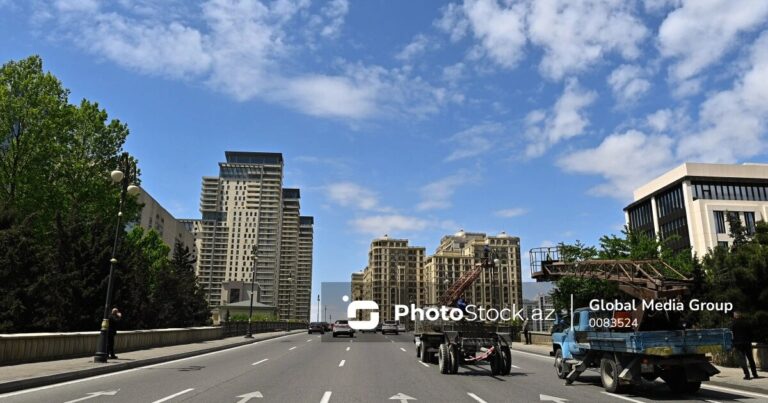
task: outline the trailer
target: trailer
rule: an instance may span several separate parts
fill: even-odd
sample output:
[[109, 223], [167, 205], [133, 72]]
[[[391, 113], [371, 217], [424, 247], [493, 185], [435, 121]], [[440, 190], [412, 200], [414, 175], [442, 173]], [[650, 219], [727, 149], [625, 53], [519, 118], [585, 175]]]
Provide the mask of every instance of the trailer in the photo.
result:
[[[417, 356], [424, 363], [437, 363], [441, 374], [456, 374], [461, 366], [470, 365], [489, 365], [491, 375], [508, 375], [511, 370], [510, 333], [504, 331], [496, 325], [479, 321], [451, 321], [440, 318], [433, 320], [416, 318], [414, 329], [414, 340]], [[444, 306], [459, 309], [455, 306], [457, 301], [479, 276], [484, 270], [493, 268], [498, 263], [491, 259], [489, 247], [485, 247], [481, 263], [477, 263], [473, 269], [465, 273], [443, 293], [436, 308]]]
[[[572, 309], [569, 325], [552, 334], [552, 353], [556, 375], [570, 385], [588, 368], [598, 369], [603, 387], [610, 393], [625, 393], [635, 386], [661, 377], [673, 392], [692, 393], [699, 390], [701, 382], [720, 372], [710, 362], [706, 354], [728, 351], [732, 348], [732, 333], [727, 329], [688, 329], [675, 313], [654, 311], [650, 312], [643, 309], [604, 311], [587, 308]], [[618, 284], [619, 289], [635, 300], [675, 300], [688, 294], [691, 280], [661, 260], [599, 260], [561, 261], [559, 248], [537, 248], [530, 251], [532, 277], [538, 281], [550, 281], [565, 277], [597, 278]]]

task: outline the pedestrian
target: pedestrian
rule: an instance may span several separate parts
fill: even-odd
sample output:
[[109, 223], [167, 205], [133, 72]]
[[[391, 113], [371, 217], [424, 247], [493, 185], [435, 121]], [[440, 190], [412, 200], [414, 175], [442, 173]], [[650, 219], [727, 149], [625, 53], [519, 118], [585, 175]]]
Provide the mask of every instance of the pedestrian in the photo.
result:
[[466, 310], [467, 304], [467, 303], [463, 295], [458, 299], [457, 303], [457, 307], [463, 312]]
[[752, 351], [752, 332], [751, 327], [747, 320], [742, 317], [740, 312], [734, 310], [734, 318], [731, 328], [733, 335], [733, 346], [736, 353], [737, 359], [744, 373], [744, 380], [750, 380], [751, 378], [748, 369], [751, 369], [752, 377], [758, 378], [756, 367]]
[[122, 320], [122, 315], [118, 308], [114, 307], [111, 312], [108, 318], [109, 322], [108, 335], [108, 343], [107, 350], [110, 359], [115, 359], [119, 358], [115, 355], [114, 346], [115, 336], [117, 332], [118, 324]]
[[530, 335], [530, 328], [529, 319], [526, 317], [523, 323], [523, 331], [525, 342], [525, 344], [531, 344]]

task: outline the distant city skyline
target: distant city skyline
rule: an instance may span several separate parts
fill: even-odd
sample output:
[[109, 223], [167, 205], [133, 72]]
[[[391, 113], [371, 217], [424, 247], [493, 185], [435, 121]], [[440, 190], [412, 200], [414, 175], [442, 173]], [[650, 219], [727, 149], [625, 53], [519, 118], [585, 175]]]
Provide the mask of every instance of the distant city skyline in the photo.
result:
[[534, 247], [578, 240], [594, 245], [602, 234], [619, 233], [625, 221], [622, 209], [632, 200], [632, 189], [683, 162], [734, 163], [766, 161], [768, 114], [768, 2], [738, 1], [713, 2], [652, 0], [567, 2], [470, 0], [437, 3], [401, 1], [351, 3], [343, 0], [316, 3], [300, 1], [104, 2], [80, 0], [0, 2], [0, 60], [9, 61], [37, 54], [71, 92], [70, 103], [91, 99], [131, 128], [125, 149], [139, 159], [143, 188], [176, 218], [197, 217], [201, 177], [217, 175], [217, 164], [226, 150], [280, 152], [287, 161], [284, 188], [301, 188], [301, 208], [315, 216], [313, 305], [322, 281], [348, 281], [350, 272], [364, 268], [371, 239], [385, 234], [405, 239], [433, 254], [441, 237], [463, 228], [495, 235], [503, 230], [520, 237], [523, 281], [530, 280], [527, 251]]

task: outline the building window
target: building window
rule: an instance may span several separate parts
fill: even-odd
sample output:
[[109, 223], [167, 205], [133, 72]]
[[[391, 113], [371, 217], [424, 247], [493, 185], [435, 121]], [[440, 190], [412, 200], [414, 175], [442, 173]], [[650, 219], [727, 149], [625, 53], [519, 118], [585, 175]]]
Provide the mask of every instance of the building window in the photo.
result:
[[753, 212], [744, 212], [745, 225], [747, 233], [750, 235], [754, 235], [756, 231], [755, 217], [755, 213]]
[[725, 216], [723, 211], [714, 211], [714, 216], [716, 232], [718, 234], [724, 234], [726, 233], [725, 228]]
[[727, 250], [729, 246], [728, 242], [726, 241], [718, 241], [717, 246], [718, 248], [722, 248]]

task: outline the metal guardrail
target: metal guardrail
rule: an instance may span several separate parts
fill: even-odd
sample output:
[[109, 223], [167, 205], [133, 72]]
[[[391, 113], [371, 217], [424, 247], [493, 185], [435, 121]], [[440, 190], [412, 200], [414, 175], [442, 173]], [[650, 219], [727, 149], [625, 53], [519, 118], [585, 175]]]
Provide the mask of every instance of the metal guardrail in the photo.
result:
[[[307, 324], [299, 322], [266, 321], [265, 321], [255, 321], [251, 323], [252, 333], [261, 333], [279, 331], [283, 331], [303, 329], [307, 329]], [[244, 336], [247, 332], [248, 326], [248, 322], [240, 321], [232, 321], [228, 322], [222, 322], [221, 326], [223, 331], [223, 337]]]

